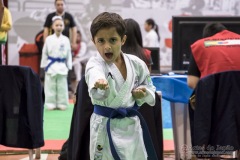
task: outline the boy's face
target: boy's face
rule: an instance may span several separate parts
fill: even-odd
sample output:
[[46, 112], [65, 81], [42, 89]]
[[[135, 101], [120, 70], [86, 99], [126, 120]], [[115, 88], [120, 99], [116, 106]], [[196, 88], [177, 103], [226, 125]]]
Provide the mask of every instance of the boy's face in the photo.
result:
[[93, 40], [93, 42], [95, 45], [102, 58], [108, 63], [113, 63], [119, 59], [120, 58], [122, 57], [120, 55], [121, 51], [121, 46], [125, 43], [126, 39], [126, 35], [125, 34], [122, 40], [120, 36], [117, 32], [115, 27], [110, 27], [112, 28], [103, 28], [98, 31]]
[[52, 27], [55, 33], [58, 34], [62, 33], [62, 32], [64, 28], [64, 24], [62, 20], [58, 19], [53, 22], [53, 26]]

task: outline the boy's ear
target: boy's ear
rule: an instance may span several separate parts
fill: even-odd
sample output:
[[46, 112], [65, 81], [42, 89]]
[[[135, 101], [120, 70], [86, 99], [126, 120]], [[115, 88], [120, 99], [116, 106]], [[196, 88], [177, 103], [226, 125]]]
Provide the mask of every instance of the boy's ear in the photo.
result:
[[127, 37], [125, 34], [122, 39], [122, 44], [123, 46], [126, 41]]

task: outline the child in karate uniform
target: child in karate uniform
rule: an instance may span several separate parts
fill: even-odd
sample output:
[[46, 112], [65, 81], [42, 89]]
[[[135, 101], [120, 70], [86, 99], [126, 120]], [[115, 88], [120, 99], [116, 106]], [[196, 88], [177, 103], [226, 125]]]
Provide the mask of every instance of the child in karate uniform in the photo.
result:
[[90, 156], [91, 160], [145, 160], [149, 159], [153, 160], [157, 160], [154, 149], [151, 145], [151, 137], [147, 141], [145, 138], [146, 129], [141, 117], [137, 112], [137, 108], [144, 103], [147, 103], [152, 106], [155, 104], [155, 88], [152, 83], [148, 69], [145, 63], [140, 59], [134, 55], [126, 54], [121, 51], [122, 46], [126, 40], [125, 29], [125, 24], [121, 16], [115, 13], [104, 12], [98, 15], [92, 22], [91, 27], [92, 40], [98, 50], [99, 54], [93, 57], [91, 57], [87, 64], [85, 74], [88, 89], [91, 100], [94, 105], [94, 112], [91, 117], [90, 124]]
[[72, 58], [70, 42], [68, 38], [66, 36], [62, 35], [62, 32], [64, 28], [64, 24], [63, 20], [61, 16], [56, 16], [52, 18], [53, 24], [52, 26], [54, 31], [54, 34], [47, 37], [43, 47], [42, 53], [41, 68], [45, 68], [45, 80], [44, 84], [45, 96], [45, 105], [49, 111], [57, 108], [61, 110], [65, 110], [67, 108], [68, 104], [68, 97], [67, 78], [68, 70], [72, 70]]

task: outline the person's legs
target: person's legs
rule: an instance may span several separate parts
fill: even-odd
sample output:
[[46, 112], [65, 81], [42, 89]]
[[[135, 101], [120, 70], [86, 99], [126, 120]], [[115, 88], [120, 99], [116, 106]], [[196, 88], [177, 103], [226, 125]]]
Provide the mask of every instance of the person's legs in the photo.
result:
[[6, 65], [7, 64], [6, 61], [6, 57], [5, 48], [5, 44], [1, 44], [0, 42], [0, 65]]
[[7, 64], [6, 61], [6, 55], [5, 48], [5, 44], [1, 44], [1, 48], [2, 60], [2, 65], [6, 65]]
[[57, 90], [56, 81], [56, 76], [52, 76], [48, 74], [45, 74], [44, 88], [45, 92], [45, 103], [46, 107], [48, 110], [52, 110], [56, 108], [56, 94]]
[[68, 106], [68, 95], [67, 80], [67, 76], [63, 75], [57, 75], [57, 108], [62, 109], [60, 110], [65, 110]]

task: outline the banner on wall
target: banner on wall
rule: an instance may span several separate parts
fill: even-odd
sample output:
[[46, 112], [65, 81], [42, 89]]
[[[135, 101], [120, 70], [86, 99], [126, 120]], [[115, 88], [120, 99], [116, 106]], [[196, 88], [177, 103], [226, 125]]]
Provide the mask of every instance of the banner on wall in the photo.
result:
[[[66, 3], [67, 7], [67, 11], [74, 15], [78, 29], [82, 32], [83, 40], [87, 43], [89, 52], [96, 53], [96, 51], [91, 41], [90, 31], [89, 30], [91, 22], [96, 15], [104, 11], [115, 12], [120, 14], [124, 18], [133, 18], [140, 24], [143, 37], [146, 35], [145, 31], [143, 30], [144, 22], [147, 18], [152, 18], [158, 23], [161, 38], [160, 47], [160, 62], [161, 68], [171, 70], [172, 56], [172, 39], [171, 20], [172, 16], [181, 15], [191, 16], [192, 15], [196, 16], [213, 15], [240, 15], [240, 0], [183, 0], [118, 0], [120, 1], [112, 0], [103, 0], [99, 1], [93, 0], [67, 0]], [[43, 29], [43, 25], [47, 14], [54, 11], [54, 0], [17, 0], [13, 1], [9, 1], [9, 8], [13, 16], [13, 28], [9, 33], [9, 49], [8, 64], [19, 64], [19, 56], [18, 52], [25, 43], [34, 43], [34, 38], [39, 31]]]

